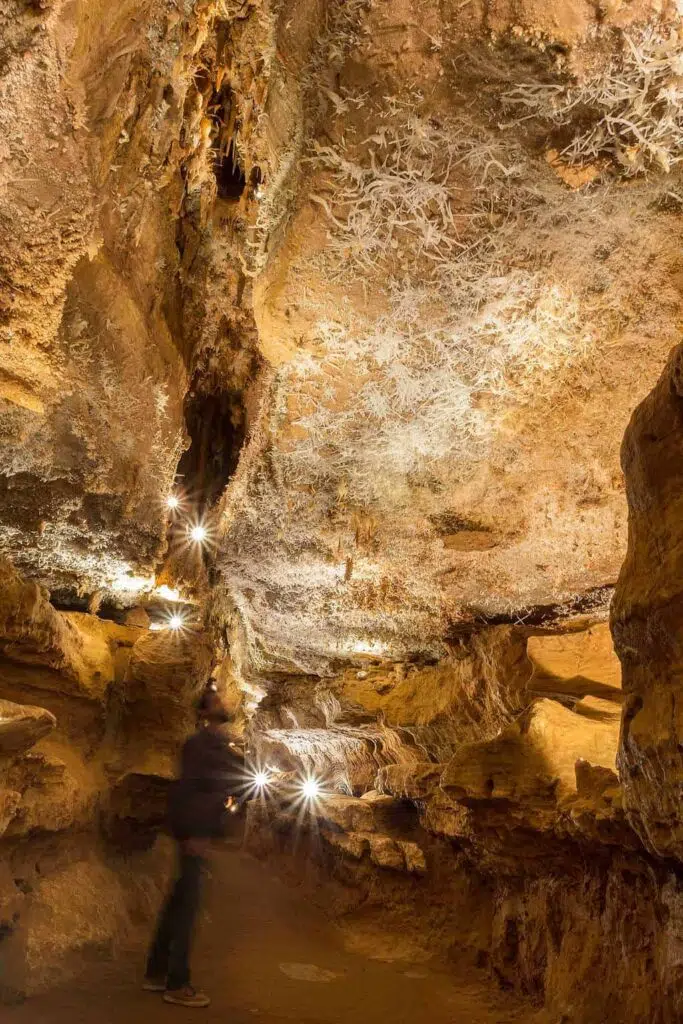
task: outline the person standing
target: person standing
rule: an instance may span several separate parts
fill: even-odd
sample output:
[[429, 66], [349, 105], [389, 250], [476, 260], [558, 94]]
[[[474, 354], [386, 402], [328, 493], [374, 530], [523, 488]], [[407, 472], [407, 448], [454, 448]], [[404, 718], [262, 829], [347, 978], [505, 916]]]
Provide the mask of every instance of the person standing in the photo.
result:
[[242, 760], [230, 744], [222, 726], [233, 719], [213, 684], [208, 684], [197, 704], [198, 729], [184, 744], [181, 755], [179, 776], [171, 786], [168, 813], [170, 827], [177, 844], [178, 863], [176, 877], [159, 917], [155, 934], [149, 951], [143, 987], [146, 991], [162, 992], [165, 1002], [188, 1007], [208, 1007], [210, 998], [191, 984], [190, 959], [191, 945], [200, 904], [203, 877], [212, 840], [223, 835], [227, 815], [238, 808], [238, 794], [244, 791], [244, 768]]

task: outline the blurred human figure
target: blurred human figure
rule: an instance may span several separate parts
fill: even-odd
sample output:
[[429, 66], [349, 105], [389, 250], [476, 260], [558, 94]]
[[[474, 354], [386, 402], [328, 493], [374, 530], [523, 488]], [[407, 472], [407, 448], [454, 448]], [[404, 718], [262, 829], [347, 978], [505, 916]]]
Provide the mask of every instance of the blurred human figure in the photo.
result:
[[162, 993], [165, 1002], [190, 1007], [207, 1007], [210, 1003], [209, 997], [191, 984], [190, 959], [191, 945], [201, 900], [202, 882], [212, 840], [224, 834], [227, 815], [238, 808], [238, 795], [244, 788], [243, 762], [230, 743], [223, 727], [233, 719], [213, 684], [208, 684], [197, 704], [198, 720], [197, 729], [184, 744], [181, 755], [179, 777], [171, 786], [168, 811], [169, 824], [177, 845], [178, 861], [176, 877], [158, 920], [156, 932], [149, 952], [143, 989]]

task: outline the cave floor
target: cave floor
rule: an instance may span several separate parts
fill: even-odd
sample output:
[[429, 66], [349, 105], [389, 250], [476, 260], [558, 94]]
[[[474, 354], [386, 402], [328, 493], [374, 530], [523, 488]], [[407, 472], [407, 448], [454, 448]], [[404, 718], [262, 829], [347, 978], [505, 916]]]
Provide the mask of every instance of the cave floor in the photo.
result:
[[208, 914], [204, 917], [194, 957], [194, 981], [213, 997], [209, 1010], [190, 1010], [167, 1005], [156, 995], [140, 991], [141, 953], [130, 950], [114, 962], [90, 964], [87, 973], [66, 987], [31, 999], [7, 1012], [6, 1024], [156, 1024], [163, 1021], [250, 1024], [387, 1024], [527, 1024], [534, 1018], [531, 1010], [499, 992], [478, 973], [460, 976], [430, 964], [377, 960], [345, 951], [339, 931], [294, 890], [275, 878], [266, 866], [233, 851], [219, 854], [213, 861]]

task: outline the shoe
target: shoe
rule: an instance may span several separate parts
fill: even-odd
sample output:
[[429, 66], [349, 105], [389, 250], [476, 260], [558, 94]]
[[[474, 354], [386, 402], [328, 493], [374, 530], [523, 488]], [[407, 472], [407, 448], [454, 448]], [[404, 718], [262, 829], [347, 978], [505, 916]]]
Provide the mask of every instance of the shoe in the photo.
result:
[[164, 978], [145, 977], [142, 986], [143, 991], [159, 993], [166, 991], [166, 982]]
[[163, 998], [165, 1002], [176, 1005], [201, 1008], [210, 1006], [210, 998], [204, 993], [190, 986], [183, 987], [185, 988], [171, 990], [166, 988]]

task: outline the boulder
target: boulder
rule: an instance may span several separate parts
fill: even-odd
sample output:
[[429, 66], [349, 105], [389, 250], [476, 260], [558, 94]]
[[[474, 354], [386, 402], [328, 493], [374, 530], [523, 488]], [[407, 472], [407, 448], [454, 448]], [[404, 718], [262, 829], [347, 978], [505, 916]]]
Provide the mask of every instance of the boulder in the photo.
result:
[[357, 798], [332, 795], [325, 798], [321, 803], [320, 808], [317, 813], [322, 826], [346, 833], [355, 832], [372, 832], [375, 828], [375, 820], [372, 805], [368, 802]]
[[93, 769], [81, 762], [74, 752], [58, 744], [53, 750], [47, 743], [45, 747], [32, 750], [15, 760], [6, 773], [6, 782], [9, 788], [20, 795], [20, 801], [7, 825], [5, 835], [14, 837], [44, 833], [63, 832], [92, 820], [96, 804], [98, 780]]
[[15, 756], [32, 747], [35, 743], [54, 729], [56, 725], [56, 719], [51, 713], [43, 708], [17, 704], [13, 702], [0, 699], [0, 759], [5, 755]]
[[10, 693], [20, 693], [25, 689], [41, 689], [64, 695], [102, 701], [110, 685], [116, 677], [116, 653], [120, 647], [131, 647], [139, 631], [85, 613], [56, 611], [50, 603], [48, 592], [32, 581], [22, 579], [8, 562], [0, 560], [0, 681]]
[[360, 833], [341, 833], [336, 831], [324, 830], [322, 834], [327, 843], [331, 846], [337, 849], [344, 855], [348, 856], [359, 861], [369, 849], [369, 839], [367, 835]]
[[371, 835], [369, 839], [370, 857], [373, 863], [380, 867], [400, 871], [405, 870], [406, 866], [405, 852], [401, 843], [388, 836], [380, 835]]

